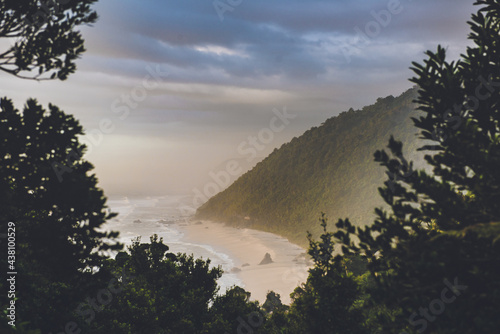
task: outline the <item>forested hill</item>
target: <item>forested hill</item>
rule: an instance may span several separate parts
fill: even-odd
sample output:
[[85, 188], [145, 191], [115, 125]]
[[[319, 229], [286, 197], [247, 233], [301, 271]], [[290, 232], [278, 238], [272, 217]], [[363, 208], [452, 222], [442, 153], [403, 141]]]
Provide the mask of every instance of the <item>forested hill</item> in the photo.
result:
[[216, 195], [198, 209], [196, 216], [200, 219], [211, 219], [239, 226], [246, 226], [279, 234], [302, 245], [306, 245], [306, 231], [311, 231], [315, 235], [319, 234], [318, 216], [324, 211], [332, 222], [348, 216], [355, 225], [371, 223], [374, 218], [374, 207], [381, 207], [384, 203], [378, 193], [378, 189], [386, 178], [385, 169], [374, 162], [374, 152], [378, 149], [386, 148], [391, 134], [404, 143], [405, 158], [421, 160], [415, 154], [417, 148], [421, 146], [416, 135], [417, 130], [410, 119], [418, 114], [412, 101], [416, 98], [417, 88], [412, 88], [398, 97], [379, 98], [375, 104], [359, 110], [349, 110], [327, 120], [320, 127], [314, 127], [276, 150], [251, 170], [243, 175], [224, 191]]

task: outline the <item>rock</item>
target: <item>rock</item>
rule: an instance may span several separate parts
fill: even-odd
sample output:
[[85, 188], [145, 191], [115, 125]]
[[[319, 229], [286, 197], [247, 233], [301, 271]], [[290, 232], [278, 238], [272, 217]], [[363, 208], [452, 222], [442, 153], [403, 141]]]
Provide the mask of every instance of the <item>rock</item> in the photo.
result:
[[245, 263], [241, 265], [243, 266], [241, 267], [246, 267], [251, 265], [249, 263]]
[[159, 224], [166, 225], [173, 224], [173, 221], [170, 221], [169, 219], [169, 221], [162, 219], [156, 222]]
[[141, 224], [142, 223], [141, 220], [134, 220], [133, 223]]
[[259, 265], [263, 265], [273, 263], [273, 261], [270, 254], [268, 253], [266, 253], [263, 259], [259, 264]]
[[200, 221], [199, 221], [194, 224], [196, 225], [200, 225], [204, 224]]
[[232, 274], [233, 273], [241, 272], [241, 269], [236, 267], [233, 267], [231, 270]]

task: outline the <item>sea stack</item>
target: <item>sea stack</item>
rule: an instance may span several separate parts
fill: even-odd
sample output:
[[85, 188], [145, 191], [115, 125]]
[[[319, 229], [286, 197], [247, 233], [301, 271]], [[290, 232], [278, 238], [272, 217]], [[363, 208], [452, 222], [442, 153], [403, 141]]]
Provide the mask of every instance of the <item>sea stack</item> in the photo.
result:
[[273, 261], [270, 254], [268, 253], [266, 253], [263, 259], [259, 264], [259, 265], [263, 265], [271, 263], [273, 263]]

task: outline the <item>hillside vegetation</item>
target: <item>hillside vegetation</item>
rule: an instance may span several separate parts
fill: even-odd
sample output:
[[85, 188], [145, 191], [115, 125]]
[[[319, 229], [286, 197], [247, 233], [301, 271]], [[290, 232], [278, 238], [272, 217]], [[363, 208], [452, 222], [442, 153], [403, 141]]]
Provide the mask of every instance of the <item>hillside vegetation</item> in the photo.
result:
[[243, 175], [224, 191], [216, 195], [198, 209], [196, 218], [217, 220], [236, 226], [246, 226], [279, 234], [302, 245], [306, 245], [306, 231], [311, 231], [315, 236], [319, 235], [318, 218], [323, 211], [333, 220], [349, 216], [356, 225], [365, 225], [374, 221], [374, 207], [384, 206], [378, 190], [386, 178], [384, 169], [374, 162], [373, 154], [376, 150], [386, 146], [391, 134], [404, 143], [405, 156], [413, 160], [422, 160], [415, 152], [419, 146], [416, 129], [411, 118], [419, 114], [413, 101], [418, 95], [415, 87], [397, 97], [379, 98], [376, 103], [358, 110], [351, 109], [327, 120], [321, 126], [312, 128], [275, 151], [251, 170]]

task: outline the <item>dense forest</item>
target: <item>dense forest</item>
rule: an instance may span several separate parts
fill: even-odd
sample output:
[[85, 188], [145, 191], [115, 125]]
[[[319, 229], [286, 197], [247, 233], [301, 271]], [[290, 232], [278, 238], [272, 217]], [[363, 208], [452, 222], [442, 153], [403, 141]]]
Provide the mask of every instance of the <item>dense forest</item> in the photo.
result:
[[[308, 235], [308, 253], [313, 261], [307, 281], [294, 290], [291, 305], [283, 305], [277, 293], [269, 292], [265, 303], [251, 302], [249, 293], [237, 286], [218, 294], [217, 280], [223, 272], [208, 261], [183, 254], [175, 254], [154, 234], [147, 243], [137, 239], [126, 249], [116, 241], [118, 233], [101, 231], [102, 224], [111, 218], [103, 191], [98, 188], [92, 165], [82, 157], [86, 149], [77, 139], [84, 132], [78, 121], [52, 104], [47, 108], [30, 99], [21, 111], [7, 98], [0, 99], [0, 239], [2, 276], [0, 283], [0, 332], [24, 334], [80, 334], [84, 333], [169, 334], [187, 333], [352, 334], [372, 333], [495, 334], [500, 327], [500, 112], [500, 0], [486, 0], [475, 3], [480, 6], [469, 23], [471, 44], [459, 61], [447, 62], [445, 48], [427, 52], [423, 63], [413, 63], [414, 76], [411, 80], [418, 88], [401, 96], [400, 101], [415, 99], [419, 110], [413, 120], [415, 130], [424, 141], [419, 147], [429, 168], [417, 169], [409, 164], [402, 142], [391, 136], [374, 153], [374, 159], [387, 174], [379, 190], [386, 209], [377, 209], [372, 223], [357, 227], [348, 217], [331, 224], [323, 214], [318, 223], [320, 238]], [[6, 72], [13, 76], [62, 80], [75, 71], [74, 56], [83, 52], [83, 38], [73, 29], [80, 24], [94, 22], [97, 17], [91, 6], [94, 0], [83, 0], [56, 5], [68, 15], [55, 15], [53, 20], [33, 26], [26, 19], [38, 11], [38, 1], [0, 1], [0, 38], [19, 34], [20, 40], [0, 55], [7, 67]], [[326, 122], [330, 128], [344, 116], [357, 123], [355, 111]], [[53, 171], [56, 162], [58, 167], [71, 169], [61, 181]], [[378, 108], [391, 110], [394, 97], [377, 102]]]
[[225, 190], [213, 197], [196, 211], [199, 219], [210, 219], [236, 225], [243, 225], [276, 233], [287, 237], [297, 243], [305, 246], [307, 242], [305, 235], [308, 230], [318, 237], [320, 231], [317, 220], [322, 211], [332, 218], [350, 217], [359, 227], [368, 224], [375, 218], [374, 208], [384, 205], [378, 193], [378, 188], [386, 177], [384, 169], [373, 160], [373, 155], [376, 150], [386, 145], [391, 134], [403, 142], [407, 159], [416, 161], [421, 167], [424, 156], [417, 153], [417, 149], [421, 144], [411, 118], [420, 115], [413, 100], [417, 97], [417, 89], [413, 88], [397, 97], [379, 98], [375, 104], [359, 110], [349, 110], [327, 120], [321, 126], [313, 128], [276, 150], [251, 170], [243, 175]]

